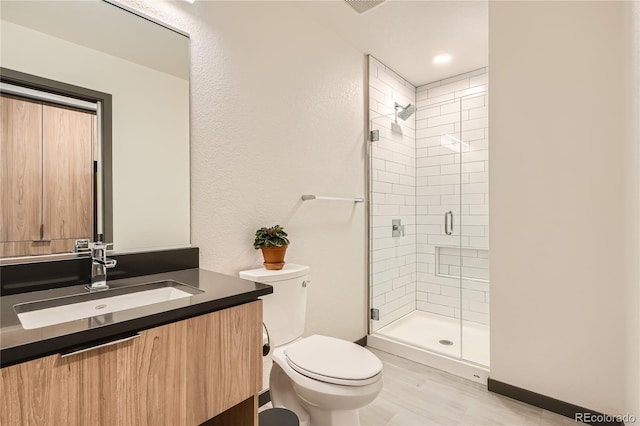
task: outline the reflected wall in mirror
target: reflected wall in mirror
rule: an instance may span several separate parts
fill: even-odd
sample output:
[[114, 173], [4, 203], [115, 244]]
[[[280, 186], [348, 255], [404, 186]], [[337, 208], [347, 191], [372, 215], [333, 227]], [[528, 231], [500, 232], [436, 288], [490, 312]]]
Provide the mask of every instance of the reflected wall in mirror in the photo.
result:
[[[111, 179], [112, 197], [99, 198], [94, 204], [104, 203], [105, 218], [112, 218], [113, 249], [117, 252], [188, 246], [190, 242], [189, 177], [189, 39], [184, 35], [107, 2], [94, 0], [80, 2], [58, 1], [2, 1], [0, 12], [0, 67], [110, 95], [112, 100], [111, 149], [111, 168], [104, 170], [104, 176]], [[42, 241], [47, 237], [39, 234], [19, 237]], [[104, 193], [107, 182], [98, 180], [98, 194]], [[78, 220], [69, 214], [62, 219], [69, 223]], [[40, 157], [45, 145], [40, 142]], [[104, 124], [100, 121], [95, 125], [99, 128]], [[102, 165], [109, 163], [103, 158]]]

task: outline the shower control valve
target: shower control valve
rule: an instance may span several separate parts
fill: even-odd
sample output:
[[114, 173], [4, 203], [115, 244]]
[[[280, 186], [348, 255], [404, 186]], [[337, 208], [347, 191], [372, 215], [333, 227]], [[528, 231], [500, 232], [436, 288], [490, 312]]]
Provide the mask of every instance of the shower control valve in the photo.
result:
[[404, 225], [401, 224], [401, 220], [399, 219], [393, 219], [392, 222], [392, 237], [395, 237], [404, 236]]

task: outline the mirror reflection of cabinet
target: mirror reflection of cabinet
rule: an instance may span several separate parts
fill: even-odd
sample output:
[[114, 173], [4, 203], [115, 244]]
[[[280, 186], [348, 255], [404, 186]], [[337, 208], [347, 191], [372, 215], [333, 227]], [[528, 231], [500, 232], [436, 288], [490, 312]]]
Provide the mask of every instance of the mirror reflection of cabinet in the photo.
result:
[[[189, 110], [190, 42], [188, 36], [160, 22], [132, 13], [126, 5], [98, 0], [80, 1], [2, 1], [0, 24], [0, 83], [22, 86], [84, 100], [96, 101], [100, 106], [99, 119], [100, 151], [96, 201], [98, 238], [112, 245], [114, 252], [128, 252], [164, 249], [168, 247], [186, 247], [190, 245], [190, 191]], [[32, 259], [1, 258], [0, 265], [43, 260], [36, 257]], [[55, 256], [60, 260], [75, 258], [76, 254]]]
[[0, 191], [2, 198], [0, 205], [0, 257], [58, 253], [73, 251], [75, 240], [82, 238], [93, 239], [93, 161], [97, 135], [97, 119], [94, 113], [17, 97], [2, 95], [0, 105], [2, 124], [0, 162]]

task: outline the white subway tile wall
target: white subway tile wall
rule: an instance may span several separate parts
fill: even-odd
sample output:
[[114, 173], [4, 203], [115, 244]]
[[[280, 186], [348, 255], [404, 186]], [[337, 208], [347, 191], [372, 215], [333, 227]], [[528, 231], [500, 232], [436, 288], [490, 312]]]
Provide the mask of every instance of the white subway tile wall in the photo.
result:
[[[372, 294], [372, 307], [379, 309], [380, 320], [371, 322], [373, 332], [416, 309], [485, 324], [489, 323], [488, 194], [488, 74], [485, 68], [416, 88], [376, 59], [369, 57], [371, 128], [379, 131], [379, 141], [370, 144], [371, 190], [370, 235]], [[402, 105], [415, 104], [419, 109], [406, 121], [394, 118], [394, 106], [396, 102]], [[454, 212], [454, 234], [449, 236], [444, 233], [444, 215], [448, 210]], [[400, 219], [405, 228], [402, 236], [392, 236], [392, 219]]]
[[[369, 57], [370, 105], [371, 128], [379, 130], [379, 141], [371, 143], [371, 185], [370, 240], [373, 307], [379, 309], [380, 320], [371, 322], [374, 332], [382, 327], [416, 309], [416, 283], [417, 279], [416, 252], [416, 113], [404, 121], [398, 118], [396, 126], [394, 115], [394, 106], [396, 102], [401, 105], [416, 104], [416, 88], [373, 57]], [[400, 219], [404, 229], [404, 235], [392, 237], [392, 219]]]
[[[485, 68], [417, 88], [416, 147], [416, 172], [417, 280], [417, 309], [485, 324], [489, 324], [488, 193], [488, 98], [487, 94], [488, 74]], [[444, 214], [452, 210], [454, 217], [453, 235], [449, 236], [444, 234]]]

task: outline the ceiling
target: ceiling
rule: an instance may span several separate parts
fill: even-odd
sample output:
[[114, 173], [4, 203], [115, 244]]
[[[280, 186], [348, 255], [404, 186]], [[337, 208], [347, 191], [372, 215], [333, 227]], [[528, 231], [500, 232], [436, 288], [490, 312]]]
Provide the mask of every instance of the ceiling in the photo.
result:
[[[317, 22], [331, 30], [359, 50], [375, 57], [414, 85], [418, 86], [487, 66], [488, 62], [488, 1], [464, 1], [388, 0], [380, 5], [362, 14], [356, 12], [343, 1], [320, 1], [296, 2], [301, 11]], [[453, 57], [449, 63], [435, 65], [432, 61], [435, 55], [447, 53]]]

